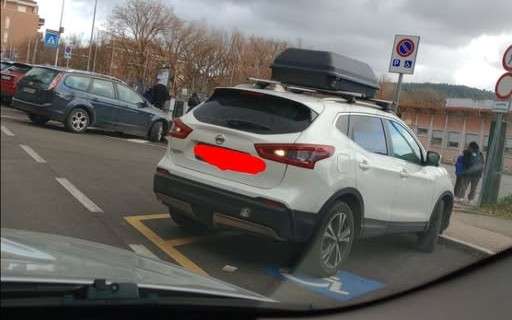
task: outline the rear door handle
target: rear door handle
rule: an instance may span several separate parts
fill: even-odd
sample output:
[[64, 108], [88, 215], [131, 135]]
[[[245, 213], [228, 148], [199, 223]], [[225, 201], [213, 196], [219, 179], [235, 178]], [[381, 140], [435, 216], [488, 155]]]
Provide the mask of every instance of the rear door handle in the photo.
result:
[[360, 169], [364, 170], [368, 170], [370, 167], [370, 166], [367, 160], [363, 160], [361, 161], [360, 161], [359, 165]]
[[403, 178], [405, 178], [409, 176], [409, 172], [405, 169], [402, 169], [400, 172], [400, 176]]

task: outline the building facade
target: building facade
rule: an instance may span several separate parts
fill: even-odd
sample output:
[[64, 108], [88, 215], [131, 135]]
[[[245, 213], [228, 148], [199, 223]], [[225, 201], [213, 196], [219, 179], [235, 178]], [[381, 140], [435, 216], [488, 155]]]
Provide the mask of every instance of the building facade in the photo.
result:
[[[402, 118], [417, 134], [422, 143], [427, 150], [435, 151], [441, 154], [444, 163], [453, 164], [458, 156], [470, 142], [474, 141], [478, 143], [484, 153], [488, 151], [488, 143], [490, 127], [495, 115], [492, 111], [494, 100], [450, 99], [446, 99], [445, 107], [415, 107], [401, 106]], [[504, 170], [508, 172], [512, 172], [512, 112], [508, 112], [504, 117], [507, 124], [506, 143], [503, 162]]]
[[1, 14], [0, 21], [1, 31], [0, 38], [1, 56], [4, 58], [15, 60], [21, 57], [28, 58], [30, 55], [30, 46], [29, 41], [35, 41], [37, 34], [39, 28], [44, 24], [44, 20], [39, 17], [38, 12], [38, 6], [36, 1], [30, 0], [1, 0]]

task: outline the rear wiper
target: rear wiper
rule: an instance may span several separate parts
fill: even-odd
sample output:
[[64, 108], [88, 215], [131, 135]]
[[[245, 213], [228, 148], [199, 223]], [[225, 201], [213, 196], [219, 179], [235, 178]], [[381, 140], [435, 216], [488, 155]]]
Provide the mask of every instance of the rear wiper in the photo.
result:
[[241, 120], [227, 120], [226, 123], [229, 127], [237, 129], [252, 129], [264, 131], [270, 131], [271, 129], [262, 125], [247, 121]]

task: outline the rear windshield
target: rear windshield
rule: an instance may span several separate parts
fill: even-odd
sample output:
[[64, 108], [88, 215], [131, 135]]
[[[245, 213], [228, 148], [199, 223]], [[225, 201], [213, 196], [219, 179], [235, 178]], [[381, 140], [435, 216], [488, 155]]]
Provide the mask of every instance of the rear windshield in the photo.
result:
[[24, 73], [30, 70], [31, 68], [32, 67], [28, 65], [16, 64], [18, 65], [14, 65], [7, 70], [23, 73]]
[[206, 102], [200, 106], [194, 111], [194, 115], [199, 121], [215, 125], [227, 127], [243, 131], [261, 134], [280, 134], [300, 132], [307, 128], [317, 115], [316, 113], [304, 105], [287, 99], [264, 94], [238, 90], [224, 89], [220, 89]]
[[45, 68], [35, 67], [28, 71], [24, 77], [24, 81], [31, 81], [44, 85], [49, 85], [55, 77], [59, 72], [58, 70], [51, 69]]

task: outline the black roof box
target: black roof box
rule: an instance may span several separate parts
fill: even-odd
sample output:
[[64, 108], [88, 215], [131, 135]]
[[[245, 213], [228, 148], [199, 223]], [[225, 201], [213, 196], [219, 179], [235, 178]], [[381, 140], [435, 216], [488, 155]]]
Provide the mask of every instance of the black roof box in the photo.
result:
[[288, 48], [278, 56], [271, 65], [272, 71], [272, 79], [283, 83], [312, 88], [331, 90], [357, 92], [368, 98], [373, 98], [379, 88], [376, 76], [368, 64], [339, 54], [325, 51], [320, 51], [292, 48]]

